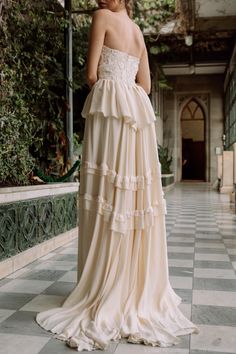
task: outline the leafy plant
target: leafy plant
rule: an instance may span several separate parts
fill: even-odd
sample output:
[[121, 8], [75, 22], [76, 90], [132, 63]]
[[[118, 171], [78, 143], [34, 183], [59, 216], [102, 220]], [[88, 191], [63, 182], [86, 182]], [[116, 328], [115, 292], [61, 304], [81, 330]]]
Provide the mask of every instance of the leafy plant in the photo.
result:
[[14, 78], [15, 73], [5, 65], [2, 75], [0, 94], [1, 101], [0, 112], [0, 180], [2, 184], [27, 184], [29, 179], [30, 172], [31, 172], [35, 162], [32, 156], [29, 152], [29, 146], [31, 145], [35, 130], [36, 121], [25, 102], [19, 93], [15, 94], [14, 87], [15, 83]]
[[168, 147], [164, 147], [160, 145], [158, 145], [158, 151], [159, 159], [161, 166], [161, 170], [162, 174], [168, 174], [172, 173], [170, 166], [171, 166], [172, 161], [172, 157], [169, 157], [169, 152]]
[[[64, 76], [64, 18], [56, 14], [58, 4], [57, 0], [47, 1], [40, 0], [36, 3], [29, 0], [7, 1], [3, 9], [2, 20], [0, 26], [0, 72], [1, 76], [0, 99], [1, 110], [0, 115], [1, 126], [0, 135], [1, 144], [0, 149], [0, 165], [5, 167], [1, 174], [0, 183], [16, 184], [29, 183], [28, 177], [34, 165], [43, 168], [45, 173], [51, 173], [59, 174], [63, 171], [65, 148], [61, 142], [64, 131], [64, 118], [67, 107], [64, 96], [64, 87], [65, 83]], [[14, 137], [17, 137], [17, 146], [13, 146]]]
[[74, 133], [73, 135], [73, 139], [74, 153], [76, 156], [80, 156], [82, 152], [82, 149], [83, 141], [78, 133]]
[[134, 2], [134, 17], [135, 21], [141, 28], [144, 34], [149, 35], [157, 35], [161, 26], [165, 23], [168, 19], [173, 18], [175, 11], [175, 0], [138, 0]]
[[[64, 30], [68, 23], [64, 16], [64, 10], [57, 0], [16, 0], [18, 1], [9, 0], [4, 2], [1, 8], [0, 21], [0, 134], [0, 184], [27, 184], [33, 167], [43, 170], [45, 174], [60, 175], [64, 173], [66, 166], [65, 156], [67, 145], [65, 133], [65, 115], [69, 108], [64, 95], [65, 89], [64, 69], [65, 65]], [[72, 85], [73, 89], [83, 89], [85, 85], [85, 66], [87, 53], [88, 35], [92, 12], [97, 5], [96, 0], [73, 0], [73, 9], [79, 12], [73, 15], [73, 57], [74, 79]], [[136, 0], [134, 4], [134, 19], [140, 26], [146, 36], [146, 41], [150, 50], [151, 56], [168, 49], [152, 43], [152, 36], [157, 34], [162, 23], [168, 20], [174, 13], [174, 0]], [[83, 136], [83, 131], [79, 132], [79, 136]]]

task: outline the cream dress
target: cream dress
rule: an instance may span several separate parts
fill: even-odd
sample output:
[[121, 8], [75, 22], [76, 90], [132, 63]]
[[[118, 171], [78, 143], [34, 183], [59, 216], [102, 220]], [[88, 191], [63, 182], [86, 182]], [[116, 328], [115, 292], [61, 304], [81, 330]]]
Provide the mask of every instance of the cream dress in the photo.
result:
[[39, 313], [36, 318], [40, 326], [56, 334], [57, 338], [66, 341], [68, 345], [80, 351], [107, 348], [110, 340], [118, 340], [123, 337], [129, 342], [166, 347], [179, 343], [177, 336], [197, 332], [197, 328], [177, 309], [181, 300], [175, 293], [169, 284], [165, 222], [166, 207], [161, 182], [160, 164], [158, 158], [155, 124], [156, 119], [149, 99], [146, 93], [135, 81], [140, 59], [124, 52], [103, 46], [98, 69], [99, 79], [93, 87], [86, 100], [82, 114], [86, 119], [79, 196], [79, 282], [60, 308], [55, 308]]

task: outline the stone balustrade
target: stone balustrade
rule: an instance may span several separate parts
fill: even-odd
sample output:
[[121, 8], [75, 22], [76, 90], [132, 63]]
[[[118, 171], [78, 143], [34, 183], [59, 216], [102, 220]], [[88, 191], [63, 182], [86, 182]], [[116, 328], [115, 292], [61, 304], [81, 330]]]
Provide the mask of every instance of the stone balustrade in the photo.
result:
[[78, 195], [79, 183], [54, 183], [50, 184], [20, 187], [0, 188], [0, 278], [4, 277], [58, 247], [68, 242], [74, 238], [78, 237]]

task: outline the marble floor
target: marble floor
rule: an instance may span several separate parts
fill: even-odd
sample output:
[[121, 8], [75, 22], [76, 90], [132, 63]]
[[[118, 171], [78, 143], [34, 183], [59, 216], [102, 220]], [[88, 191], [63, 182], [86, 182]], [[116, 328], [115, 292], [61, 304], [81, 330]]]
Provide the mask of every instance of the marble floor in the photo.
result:
[[[236, 353], [236, 216], [234, 208], [229, 202], [228, 197], [211, 190], [210, 185], [203, 183], [181, 183], [166, 194], [168, 213], [166, 219], [167, 230], [170, 278], [173, 288], [183, 299], [181, 310], [199, 326], [200, 334], [182, 337], [181, 343], [177, 346], [165, 349], [140, 345], [121, 343], [112, 343], [105, 354], [146, 354], [150, 353], [165, 354], [223, 354]], [[58, 249], [30, 264], [0, 281], [0, 354], [13, 354], [19, 352], [23, 354], [68, 354], [74, 352], [63, 342], [53, 339], [51, 334], [43, 330], [35, 323], [34, 319], [37, 312], [59, 305], [75, 285], [76, 275], [77, 249], [77, 242], [71, 242], [65, 247]], [[92, 353], [102, 353], [100, 350]]]

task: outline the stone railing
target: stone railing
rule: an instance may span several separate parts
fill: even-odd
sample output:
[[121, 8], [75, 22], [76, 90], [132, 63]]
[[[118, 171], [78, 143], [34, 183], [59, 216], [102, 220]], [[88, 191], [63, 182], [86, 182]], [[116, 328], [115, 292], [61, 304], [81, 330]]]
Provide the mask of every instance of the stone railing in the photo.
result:
[[28, 263], [47, 253], [78, 236], [78, 217], [78, 193], [79, 183], [58, 183], [56, 184], [51, 184], [32, 186], [4, 188], [0, 189], [0, 278], [18, 269]]

